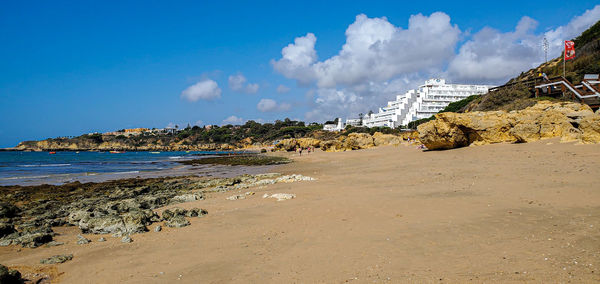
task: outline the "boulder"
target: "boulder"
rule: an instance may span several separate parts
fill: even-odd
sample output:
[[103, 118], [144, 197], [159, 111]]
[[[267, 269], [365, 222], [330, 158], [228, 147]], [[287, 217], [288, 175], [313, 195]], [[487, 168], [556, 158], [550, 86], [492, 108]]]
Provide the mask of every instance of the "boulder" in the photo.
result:
[[461, 113], [441, 113], [436, 115], [436, 119], [418, 126], [419, 139], [429, 150], [444, 149], [449, 149], [466, 146], [473, 144], [477, 145], [506, 142], [528, 142], [555, 137], [561, 137], [562, 142], [577, 141], [584, 143], [600, 143], [600, 116], [596, 114], [586, 105], [568, 102], [554, 103], [546, 101], [542, 101], [524, 110], [507, 112], [501, 111]]
[[304, 149], [305, 149], [309, 147], [319, 148], [320, 146], [321, 141], [317, 139], [313, 138], [301, 138], [297, 139], [298, 146]]
[[380, 132], [377, 132], [372, 135], [374, 141], [373, 141], [375, 146], [394, 145], [398, 145], [402, 142], [402, 138], [398, 136], [390, 134], [384, 134]]
[[177, 228], [184, 227], [190, 225], [190, 222], [183, 217], [185, 216], [180, 215], [176, 215], [165, 222], [165, 225], [169, 227], [173, 227]]
[[81, 245], [90, 243], [92, 241], [90, 240], [85, 237], [81, 235], [78, 235], [77, 237], [78, 241], [77, 239], [77, 244]]
[[[580, 120], [578, 129], [582, 131], [581, 138], [581, 142], [586, 144], [595, 143], [600, 143], [600, 114], [595, 115], [586, 117]], [[598, 113], [599, 111], [595, 112]]]
[[79, 227], [83, 233], [102, 234], [106, 234], [120, 232], [127, 232], [125, 224], [123, 220], [119, 215], [115, 214], [110, 214], [105, 216], [91, 217], [86, 217], [81, 219], [78, 224]]
[[27, 233], [22, 235], [15, 241], [12, 242], [15, 243], [20, 243], [23, 247], [34, 248], [50, 242], [54, 239], [53, 238], [52, 234], [44, 232], [38, 232], [34, 233]]
[[186, 194], [175, 196], [172, 198], [172, 202], [179, 203], [190, 202], [204, 199], [204, 197], [202, 193], [200, 192], [195, 193]]
[[0, 202], [0, 219], [9, 218], [15, 217], [18, 212], [20, 211], [19, 208], [11, 204], [3, 202]]
[[370, 148], [375, 146], [373, 137], [370, 135], [366, 133], [350, 133], [349, 135], [342, 140], [344, 150], [345, 149], [356, 150]]
[[12, 224], [8, 223], [0, 223], [0, 238], [2, 238], [15, 232], [14, 226]]
[[43, 264], [56, 264], [63, 263], [67, 261], [72, 260], [73, 256], [72, 254], [66, 254], [64, 255], [55, 255], [51, 257], [44, 259], [40, 260], [40, 263]]
[[6, 266], [0, 264], [0, 283], [5, 284], [13, 284], [24, 283], [24, 281], [21, 277], [21, 273], [19, 271], [7, 268]]
[[337, 140], [327, 140], [329, 141], [325, 141], [321, 142], [321, 149], [324, 151], [330, 152], [334, 152], [345, 151], [345, 150], [342, 146], [342, 142], [341, 142]]
[[283, 139], [276, 144], [274, 148], [275, 151], [295, 151], [295, 150], [299, 145], [298, 141], [295, 139]]

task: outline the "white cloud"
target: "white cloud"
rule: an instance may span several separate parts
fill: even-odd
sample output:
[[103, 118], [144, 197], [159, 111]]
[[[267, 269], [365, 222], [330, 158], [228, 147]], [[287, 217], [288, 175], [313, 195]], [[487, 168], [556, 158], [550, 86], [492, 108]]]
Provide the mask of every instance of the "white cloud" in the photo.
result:
[[250, 83], [246, 84], [247, 80], [246, 77], [241, 74], [236, 74], [238, 75], [230, 75], [228, 78], [228, 82], [230, 89], [235, 90], [233, 91], [243, 92], [251, 94], [257, 93], [259, 89], [259, 85], [255, 83]]
[[316, 50], [314, 48], [316, 38], [314, 34], [309, 33], [305, 36], [296, 38], [293, 44], [290, 44], [282, 49], [282, 57], [279, 61], [271, 60], [271, 63], [276, 70], [288, 78], [296, 79], [301, 84], [307, 84], [314, 80], [315, 76], [312, 64], [317, 60]]
[[234, 115], [232, 115], [223, 120], [222, 122], [225, 126], [226, 124], [239, 125], [244, 124], [246, 120], [245, 120], [242, 118], [238, 117]]
[[203, 123], [205, 123], [201, 120], [197, 120], [194, 124], [194, 126], [203, 126]]
[[284, 85], [281, 85], [281, 84], [277, 87], [276, 91], [281, 94], [286, 93], [290, 91], [290, 88]]
[[549, 43], [548, 59], [560, 56], [563, 48], [563, 41], [573, 39], [600, 19], [600, 4], [580, 16], [575, 17], [566, 25], [543, 33], [535, 34], [538, 22], [528, 17], [523, 17], [516, 26], [514, 31], [503, 33], [491, 28], [487, 27], [478, 32], [468, 41], [461, 46], [458, 54], [450, 63], [447, 70], [450, 78], [468, 82], [481, 82], [501, 84], [524, 71], [537, 66], [544, 61], [544, 52], [542, 48], [542, 41], [545, 36]]
[[185, 89], [181, 94], [181, 98], [193, 102], [200, 100], [200, 99], [205, 100], [211, 100], [215, 99], [220, 98], [221, 94], [221, 90], [216, 82], [210, 79], [205, 79]]
[[257, 109], [262, 112], [269, 112], [286, 111], [290, 109], [291, 105], [287, 103], [278, 103], [274, 100], [270, 99], [261, 99], [257, 105]]
[[316, 40], [315, 34], [310, 33], [303, 37], [297, 37], [293, 43], [282, 49], [282, 58], [272, 62], [274, 69], [289, 78], [295, 79], [301, 84], [315, 82], [319, 88], [331, 88], [339, 85], [350, 86], [371, 81], [382, 81], [390, 79], [397, 75], [421, 71], [431, 68], [437, 68], [452, 57], [454, 48], [458, 42], [460, 31], [457, 26], [451, 24], [449, 16], [441, 12], [437, 12], [427, 16], [419, 14], [410, 17], [408, 28], [404, 29], [393, 25], [385, 18], [369, 18], [363, 14], [358, 15], [355, 20], [346, 31], [346, 42], [338, 54], [324, 61], [318, 61], [314, 47]]

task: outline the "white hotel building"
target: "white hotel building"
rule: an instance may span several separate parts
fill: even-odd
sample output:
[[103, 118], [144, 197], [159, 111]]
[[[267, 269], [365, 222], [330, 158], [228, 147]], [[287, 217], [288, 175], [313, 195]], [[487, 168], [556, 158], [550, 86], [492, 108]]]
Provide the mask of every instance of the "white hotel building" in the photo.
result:
[[362, 122], [363, 126], [371, 127], [380, 126], [385, 126], [393, 128], [398, 127], [401, 125], [407, 126], [409, 122], [420, 119], [430, 117], [446, 107], [449, 103], [461, 100], [471, 95], [484, 94], [488, 92], [488, 88], [493, 87], [486, 85], [476, 85], [446, 84], [444, 79], [429, 79], [416, 90], [410, 90], [404, 94], [396, 96], [396, 101], [389, 101], [387, 106], [380, 108], [378, 113], [373, 113], [364, 117]]

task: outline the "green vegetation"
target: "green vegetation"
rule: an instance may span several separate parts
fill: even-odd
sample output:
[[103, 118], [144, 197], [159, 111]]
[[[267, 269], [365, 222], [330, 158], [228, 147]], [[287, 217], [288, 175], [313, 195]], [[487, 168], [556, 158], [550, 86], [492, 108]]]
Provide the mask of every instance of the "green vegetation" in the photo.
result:
[[347, 135], [351, 133], [367, 133], [371, 135], [372, 135], [376, 132], [380, 132], [384, 134], [396, 134], [400, 133], [400, 128], [393, 129], [389, 127], [357, 127], [349, 125], [347, 125], [342, 135]]
[[464, 99], [454, 102], [450, 103], [449, 105], [439, 112], [439, 113], [446, 112], [462, 112], [467, 105], [473, 101], [481, 98], [481, 95], [473, 95]]
[[286, 164], [292, 161], [283, 157], [253, 154], [251, 155], [237, 155], [214, 157], [209, 157], [198, 159], [183, 161], [179, 162], [186, 165], [202, 165], [207, 164], [230, 165], [235, 166], [239, 165], [250, 166], [277, 165], [282, 164]]

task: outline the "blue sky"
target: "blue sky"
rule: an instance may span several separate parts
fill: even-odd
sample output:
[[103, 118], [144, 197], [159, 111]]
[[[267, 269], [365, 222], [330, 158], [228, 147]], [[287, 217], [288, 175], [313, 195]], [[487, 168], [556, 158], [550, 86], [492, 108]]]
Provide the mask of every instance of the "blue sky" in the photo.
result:
[[[535, 47], [544, 35], [557, 42], [572, 36], [599, 19], [600, 7], [595, 7], [597, 1], [544, 1], [544, 5], [529, 1], [462, 1], [238, 1], [179, 1], [169, 4], [165, 1], [4, 1], [0, 13], [0, 147], [13, 147], [20, 141], [136, 127], [163, 127], [169, 124], [219, 124], [249, 120], [270, 121], [287, 117], [309, 121], [316, 121], [368, 111], [432, 76], [445, 77], [454, 82], [497, 84], [540, 62], [541, 48]], [[480, 69], [499, 60], [509, 62], [493, 75], [480, 76]], [[414, 38], [423, 51], [408, 59], [404, 56], [416, 50], [408, 44]], [[379, 46], [382, 53], [373, 54], [369, 49], [358, 52], [359, 47]], [[557, 47], [551, 49], [551, 57], [558, 56], [559, 51]], [[283, 48], [291, 44], [288, 55], [282, 55]], [[444, 38], [430, 32], [439, 28]], [[494, 40], [503, 44], [490, 50]]]

